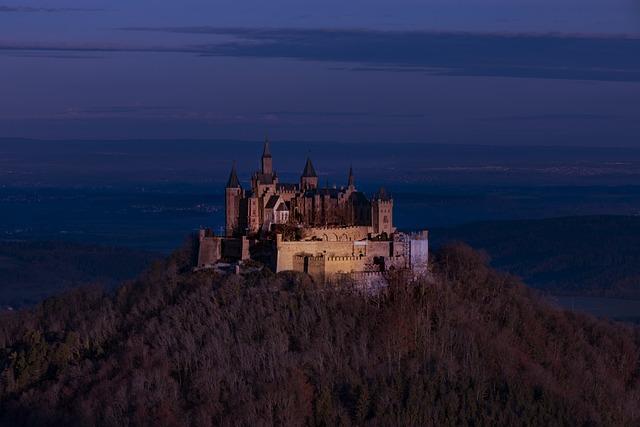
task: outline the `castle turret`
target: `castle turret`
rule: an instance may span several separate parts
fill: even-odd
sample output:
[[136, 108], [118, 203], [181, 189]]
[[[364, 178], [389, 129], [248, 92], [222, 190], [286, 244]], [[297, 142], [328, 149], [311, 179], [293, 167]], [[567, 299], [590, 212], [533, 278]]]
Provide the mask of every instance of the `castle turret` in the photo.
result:
[[371, 203], [372, 213], [371, 217], [372, 221], [373, 232], [377, 235], [385, 233], [387, 236], [391, 236], [395, 230], [393, 226], [393, 200], [383, 187], [379, 191], [374, 197]]
[[261, 169], [262, 174], [267, 175], [271, 175], [273, 172], [273, 160], [270, 151], [269, 143], [268, 139], [265, 139], [264, 147], [261, 161], [262, 171]]
[[313, 166], [310, 158], [308, 156], [301, 178], [301, 189], [303, 190], [316, 189], [318, 186], [318, 177]]
[[234, 162], [225, 190], [225, 211], [226, 235], [231, 236], [238, 231], [240, 220], [240, 204], [242, 197], [242, 188], [237, 175], [235, 162]]

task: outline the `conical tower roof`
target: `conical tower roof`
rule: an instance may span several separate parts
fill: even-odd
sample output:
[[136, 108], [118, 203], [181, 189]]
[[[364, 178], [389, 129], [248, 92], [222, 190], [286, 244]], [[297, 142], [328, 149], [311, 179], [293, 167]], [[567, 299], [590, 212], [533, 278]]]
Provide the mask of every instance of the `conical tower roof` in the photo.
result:
[[308, 157], [306, 161], [305, 167], [302, 174], [302, 177], [317, 177], [317, 175], [310, 158]]
[[236, 168], [236, 164], [234, 161], [226, 187], [227, 188], [241, 188], [240, 182], [237, 175]]
[[264, 158], [267, 157], [272, 157], [270, 150], [269, 142], [268, 138], [265, 138], [263, 153], [262, 157]]
[[355, 181], [353, 173], [353, 169], [352, 166], [350, 166], [348, 178], [348, 186], [355, 186]]

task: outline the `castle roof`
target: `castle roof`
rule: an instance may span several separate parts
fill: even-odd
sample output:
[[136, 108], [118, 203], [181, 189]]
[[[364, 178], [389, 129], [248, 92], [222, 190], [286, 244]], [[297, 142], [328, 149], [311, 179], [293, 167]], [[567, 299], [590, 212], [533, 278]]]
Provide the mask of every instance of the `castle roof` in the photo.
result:
[[232, 168], [226, 187], [227, 188], [241, 188], [240, 182], [237, 175], [236, 170], [236, 165], [234, 161]]
[[290, 211], [289, 210], [287, 206], [286, 203], [281, 203], [276, 210], [280, 212], [286, 211]]
[[316, 171], [315, 170], [309, 157], [307, 157], [306, 163], [303, 172], [302, 177], [317, 177]]
[[365, 194], [359, 191], [355, 191], [351, 194], [350, 198], [353, 203], [359, 204], [363, 204], [368, 202], [368, 199]]
[[265, 138], [263, 153], [262, 157], [264, 158], [267, 157], [272, 157], [270, 150], [268, 138]]
[[352, 166], [350, 166], [348, 180], [348, 186], [355, 186], [355, 181], [353, 173], [353, 169]]
[[276, 207], [276, 205], [280, 199], [280, 196], [276, 195], [272, 195], [268, 200], [265, 206], [265, 209], [272, 209]]

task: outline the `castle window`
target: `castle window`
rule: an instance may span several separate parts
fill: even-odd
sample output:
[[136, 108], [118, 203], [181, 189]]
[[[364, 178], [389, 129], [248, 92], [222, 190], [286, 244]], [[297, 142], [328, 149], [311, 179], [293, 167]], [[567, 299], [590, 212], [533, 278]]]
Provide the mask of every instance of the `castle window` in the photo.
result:
[[383, 218], [383, 223], [386, 224], [388, 223], [388, 217], [385, 215]]

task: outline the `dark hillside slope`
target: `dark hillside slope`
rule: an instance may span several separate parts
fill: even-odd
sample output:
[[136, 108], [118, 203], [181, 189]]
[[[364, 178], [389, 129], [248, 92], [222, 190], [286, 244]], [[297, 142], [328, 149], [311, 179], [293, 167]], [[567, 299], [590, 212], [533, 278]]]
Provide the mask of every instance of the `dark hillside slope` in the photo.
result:
[[640, 298], [640, 216], [586, 216], [530, 220], [483, 222], [436, 230], [431, 233], [432, 241], [436, 245], [452, 241], [465, 241], [475, 248], [486, 250], [491, 257], [493, 266], [520, 276], [527, 284], [552, 293], [561, 294]]
[[640, 424], [640, 333], [634, 328], [548, 307], [514, 278], [489, 269], [483, 256], [465, 246], [442, 248], [435, 261], [435, 283], [394, 283], [386, 292], [375, 297], [315, 286], [304, 276], [291, 274], [219, 277], [208, 272], [190, 273], [183, 267], [191, 256], [186, 250], [121, 289], [112, 297], [86, 289], [50, 299], [32, 310], [6, 314], [0, 318], [0, 417], [4, 425], [152, 425], [156, 426], [267, 425], [602, 425], [631, 426]]

